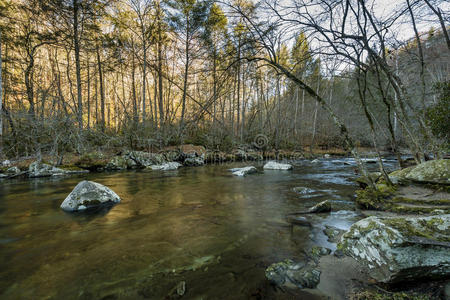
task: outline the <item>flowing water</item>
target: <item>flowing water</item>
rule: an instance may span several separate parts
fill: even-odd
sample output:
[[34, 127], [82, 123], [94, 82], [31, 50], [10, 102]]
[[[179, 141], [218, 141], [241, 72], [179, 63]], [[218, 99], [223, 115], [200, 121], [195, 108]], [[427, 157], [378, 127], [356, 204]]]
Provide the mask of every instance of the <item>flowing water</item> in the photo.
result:
[[[328, 160], [316, 164], [306, 161], [297, 161], [293, 171], [265, 171], [242, 178], [232, 176], [227, 169], [251, 164], [261, 168], [259, 163], [211, 165], [193, 168], [182, 168], [176, 171], [135, 171], [89, 174], [83, 176], [4, 181], [0, 183], [0, 299], [162, 299], [177, 292], [173, 289], [183, 280], [186, 284], [185, 299], [237, 299], [260, 298], [268, 284], [264, 277], [264, 269], [272, 263], [289, 258], [295, 260], [302, 259], [310, 247], [317, 244], [333, 248], [321, 230], [326, 223], [346, 230], [359, 217], [354, 213], [352, 200], [356, 186], [352, 181], [355, 167], [350, 159]], [[88, 214], [83, 213], [73, 214], [63, 212], [58, 206], [81, 179], [93, 180], [111, 188], [122, 198], [122, 202], [109, 210]], [[304, 209], [324, 200], [332, 200], [334, 213], [312, 216], [313, 227], [288, 227], [285, 218], [286, 214]]]

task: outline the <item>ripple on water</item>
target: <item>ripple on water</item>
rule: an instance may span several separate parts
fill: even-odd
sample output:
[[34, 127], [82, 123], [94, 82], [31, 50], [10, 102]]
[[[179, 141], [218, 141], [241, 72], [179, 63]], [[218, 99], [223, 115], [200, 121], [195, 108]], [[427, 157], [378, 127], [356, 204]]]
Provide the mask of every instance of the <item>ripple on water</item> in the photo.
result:
[[[290, 172], [266, 172], [240, 179], [225, 175], [230, 167], [242, 167], [242, 164], [208, 166], [196, 168], [183, 168], [169, 174], [161, 172], [126, 172], [95, 174], [47, 180], [3, 182], [0, 189], [0, 298], [72, 298], [82, 292], [92, 298], [101, 298], [109, 293], [138, 296], [135, 286], [136, 282], [148, 281], [148, 286], [161, 286], [150, 295], [155, 298], [165, 298], [164, 286], [174, 287], [176, 280], [187, 280], [187, 296], [207, 295], [217, 299], [225, 294], [231, 298], [246, 298], [264, 282], [264, 268], [273, 262], [296, 257], [312, 243], [308, 240], [309, 228], [301, 228], [292, 233], [285, 219], [286, 213], [303, 210], [318, 199], [299, 201], [300, 196], [317, 195], [330, 198], [345, 199], [345, 195], [353, 193], [354, 187], [346, 180], [352, 175], [344, 169], [331, 172], [324, 163], [314, 167], [306, 163]], [[122, 198], [122, 202], [102, 214], [86, 215], [66, 214], [58, 206], [81, 179], [93, 180], [110, 187]], [[317, 224], [350, 224], [352, 215], [333, 213], [323, 220], [319, 217]], [[293, 194], [292, 188], [301, 185], [306, 189]]]

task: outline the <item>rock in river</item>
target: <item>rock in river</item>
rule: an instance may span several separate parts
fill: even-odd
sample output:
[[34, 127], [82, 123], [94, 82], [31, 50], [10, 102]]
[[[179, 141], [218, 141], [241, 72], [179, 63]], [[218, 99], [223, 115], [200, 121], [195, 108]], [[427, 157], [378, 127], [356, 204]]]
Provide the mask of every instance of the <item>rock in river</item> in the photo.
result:
[[278, 170], [290, 170], [292, 169], [292, 165], [288, 164], [279, 163], [275, 161], [270, 161], [266, 163], [263, 168], [265, 169]]
[[58, 176], [62, 175], [71, 174], [85, 173], [90, 171], [80, 169], [78, 168], [70, 169], [66, 169], [55, 167], [38, 161], [34, 161], [36, 162], [31, 163], [29, 167], [28, 173], [30, 178], [41, 177]]
[[231, 171], [233, 175], [238, 176], [245, 176], [249, 174], [252, 174], [257, 172], [257, 169], [253, 166], [246, 166], [248, 167], [238, 168], [229, 169], [229, 171]]
[[159, 165], [153, 165], [149, 167], [153, 170], [160, 170], [164, 171], [171, 170], [176, 170], [183, 165], [177, 162], [169, 162]]
[[320, 272], [317, 268], [316, 264], [311, 262], [307, 263], [302, 262], [296, 263], [289, 259], [285, 259], [287, 260], [281, 262], [272, 264], [267, 268], [265, 272], [266, 278], [274, 284], [281, 287], [282, 286], [293, 288], [312, 288], [316, 287], [320, 280]]
[[391, 218], [371, 217], [363, 219], [352, 225], [350, 229], [343, 235], [337, 248], [369, 267], [371, 276], [380, 282], [391, 283], [403, 281], [413, 281], [424, 278], [444, 278], [450, 276], [450, 214], [425, 217], [399, 217]]
[[204, 164], [204, 159], [201, 157], [189, 157], [184, 160], [184, 165], [189, 166], [203, 166]]
[[61, 208], [66, 211], [78, 211], [103, 205], [117, 203], [121, 201], [120, 197], [113, 191], [107, 187], [98, 183], [90, 181], [81, 181], [66, 198], [61, 205]]

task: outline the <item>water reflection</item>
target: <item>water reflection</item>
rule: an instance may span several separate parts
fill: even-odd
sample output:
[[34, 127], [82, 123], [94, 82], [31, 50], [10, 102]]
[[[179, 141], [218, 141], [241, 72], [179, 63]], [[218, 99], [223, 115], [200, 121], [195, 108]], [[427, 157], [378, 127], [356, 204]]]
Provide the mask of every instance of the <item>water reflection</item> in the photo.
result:
[[[289, 212], [301, 210], [324, 199], [333, 199], [350, 203], [355, 187], [349, 179], [352, 175], [352, 166], [326, 161], [318, 165], [300, 161], [297, 168], [289, 172], [268, 171], [242, 178], [231, 176], [227, 170], [243, 164], [207, 166], [196, 168], [183, 168], [170, 172], [144, 171], [90, 174], [74, 177], [3, 182], [0, 188], [0, 298], [100, 298], [111, 293], [127, 299], [139, 298], [149, 293], [156, 298], [165, 298], [167, 291], [163, 289], [184, 275], [190, 287], [191, 296], [207, 295], [213, 298], [213, 294], [227, 293], [241, 298], [243, 290], [247, 291], [264, 281], [264, 267], [280, 259], [299, 257], [302, 249], [312, 245], [309, 228], [298, 228], [292, 233], [286, 225], [285, 216]], [[60, 204], [77, 183], [83, 179], [94, 180], [110, 187], [123, 199], [120, 204], [94, 214], [67, 214], [59, 209]], [[299, 186], [307, 187], [320, 193], [319, 197], [303, 198], [292, 189]], [[332, 215], [320, 217], [317, 223], [332, 224], [349, 216]], [[209, 278], [217, 278], [212, 287], [203, 284]], [[313, 242], [321, 241], [320, 232], [313, 232]]]

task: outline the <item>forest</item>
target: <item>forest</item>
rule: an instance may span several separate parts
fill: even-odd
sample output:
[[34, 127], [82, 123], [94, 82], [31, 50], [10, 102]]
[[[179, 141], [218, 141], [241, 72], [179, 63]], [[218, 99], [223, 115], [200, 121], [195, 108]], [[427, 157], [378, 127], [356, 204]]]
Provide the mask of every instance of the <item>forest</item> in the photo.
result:
[[[343, 147], [346, 142], [340, 126], [344, 124], [353, 142], [358, 145], [398, 151], [400, 147], [412, 149], [420, 162], [427, 153], [443, 154], [448, 146], [448, 97], [442, 96], [448, 93], [449, 43], [445, 17], [433, 1], [403, 3], [397, 12], [379, 19], [371, 7], [343, 8], [337, 3], [329, 7], [325, 0], [309, 4], [311, 11], [303, 12], [296, 0], [292, 3], [237, 1], [232, 2], [190, 1], [13, 1], [3, 0], [1, 4], [2, 96], [2, 156], [12, 158], [50, 153], [58, 157], [67, 152], [80, 154], [90, 151], [124, 146], [133, 149], [154, 149], [190, 143], [227, 151], [243, 145], [251, 145], [258, 134], [264, 134], [268, 139], [270, 149], [290, 149], [299, 150], [319, 147]], [[411, 37], [399, 36], [398, 28], [405, 22], [412, 23]], [[330, 18], [338, 16], [349, 24], [342, 23], [328, 24]], [[424, 21], [429, 28], [422, 32]]]
[[0, 0], [0, 299], [335, 299], [450, 299], [450, 4], [443, 0]]

